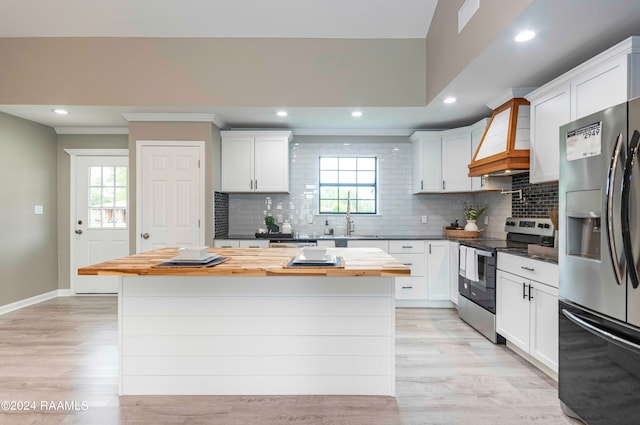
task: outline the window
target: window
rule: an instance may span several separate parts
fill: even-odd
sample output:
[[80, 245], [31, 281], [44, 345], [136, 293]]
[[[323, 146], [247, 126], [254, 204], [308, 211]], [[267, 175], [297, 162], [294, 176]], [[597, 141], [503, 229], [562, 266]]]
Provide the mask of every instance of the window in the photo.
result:
[[93, 229], [108, 228], [127, 228], [127, 167], [99, 166], [91, 166], [89, 170], [89, 222], [88, 227]]
[[321, 214], [346, 213], [348, 200], [350, 195], [350, 212], [356, 214], [376, 214], [377, 210], [377, 157], [320, 157], [320, 173], [319, 184], [320, 192], [319, 201]]

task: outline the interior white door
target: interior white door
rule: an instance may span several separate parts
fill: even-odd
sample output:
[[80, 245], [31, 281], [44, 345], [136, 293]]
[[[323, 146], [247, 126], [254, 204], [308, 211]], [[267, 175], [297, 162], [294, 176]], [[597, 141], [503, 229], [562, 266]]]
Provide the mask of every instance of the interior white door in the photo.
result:
[[200, 165], [201, 148], [194, 146], [184, 146], [142, 145], [141, 150], [141, 180], [139, 186], [142, 192], [137, 195], [143, 199], [138, 212], [141, 218], [139, 232], [141, 252], [172, 246], [180, 246], [203, 245], [203, 233], [200, 229], [203, 219], [201, 205], [201, 193], [204, 182], [201, 178]]
[[128, 216], [128, 156], [77, 156], [75, 176], [76, 197], [72, 231], [73, 245], [72, 287], [77, 294], [92, 293], [117, 293], [118, 278], [109, 276], [78, 276], [75, 272], [77, 268], [129, 255]]

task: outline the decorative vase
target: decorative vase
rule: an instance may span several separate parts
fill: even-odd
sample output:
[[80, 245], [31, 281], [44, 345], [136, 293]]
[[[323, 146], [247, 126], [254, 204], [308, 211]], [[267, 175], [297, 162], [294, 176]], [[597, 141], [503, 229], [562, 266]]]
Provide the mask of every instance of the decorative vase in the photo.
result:
[[467, 221], [465, 226], [464, 229], [466, 231], [477, 231], [479, 230], [475, 220], [465, 220]]

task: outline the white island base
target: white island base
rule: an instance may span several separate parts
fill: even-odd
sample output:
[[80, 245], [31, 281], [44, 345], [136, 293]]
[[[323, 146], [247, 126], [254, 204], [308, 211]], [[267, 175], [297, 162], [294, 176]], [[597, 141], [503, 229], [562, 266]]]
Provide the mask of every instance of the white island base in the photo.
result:
[[120, 372], [119, 391], [120, 395], [291, 395], [295, 394], [368, 395], [395, 396], [395, 346], [394, 277], [341, 277], [297, 276], [238, 277], [230, 276], [177, 276], [121, 276], [118, 315]]

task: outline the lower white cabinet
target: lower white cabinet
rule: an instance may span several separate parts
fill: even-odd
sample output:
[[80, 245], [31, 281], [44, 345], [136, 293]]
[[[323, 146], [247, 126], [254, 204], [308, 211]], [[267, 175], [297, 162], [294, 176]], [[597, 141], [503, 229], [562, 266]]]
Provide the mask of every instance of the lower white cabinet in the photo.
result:
[[437, 301], [446, 300], [450, 300], [450, 275], [449, 252], [449, 241], [427, 241], [427, 296], [428, 300]]
[[[496, 324], [497, 332], [505, 338], [513, 345], [554, 371], [558, 372], [558, 291], [556, 287], [502, 270], [498, 270], [496, 276]], [[509, 262], [510, 255], [499, 253], [498, 258], [498, 268], [501, 263]], [[523, 259], [530, 262], [533, 268], [539, 261], [528, 259]], [[553, 281], [555, 277], [551, 276], [549, 280]], [[521, 256], [518, 261], [524, 261]], [[557, 265], [555, 271], [557, 273]]]
[[214, 247], [221, 248], [269, 248], [269, 240], [249, 239], [245, 240], [229, 239], [214, 239]]
[[451, 241], [449, 244], [449, 263], [450, 271], [449, 269], [450, 292], [450, 301], [457, 305], [458, 305], [458, 298], [459, 290], [458, 286], [459, 266], [459, 243]]
[[385, 240], [369, 240], [366, 239], [362, 240], [348, 240], [347, 245], [348, 248], [356, 247], [373, 248], [380, 248], [385, 252], [389, 252], [389, 241]]

